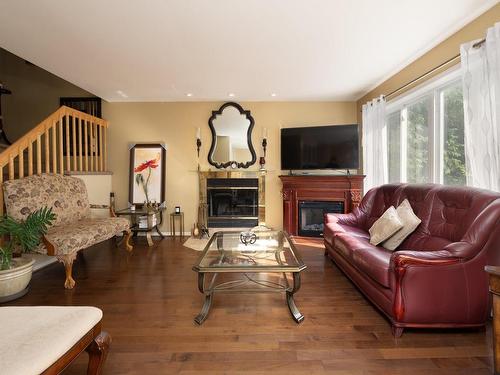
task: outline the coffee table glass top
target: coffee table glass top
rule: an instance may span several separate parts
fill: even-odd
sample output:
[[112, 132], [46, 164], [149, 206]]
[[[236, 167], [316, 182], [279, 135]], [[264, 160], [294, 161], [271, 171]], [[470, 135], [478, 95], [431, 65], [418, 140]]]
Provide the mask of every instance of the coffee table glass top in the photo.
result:
[[218, 232], [213, 235], [193, 269], [198, 272], [299, 272], [306, 268], [297, 251], [293, 243], [285, 232], [279, 231], [266, 231], [264, 232]]

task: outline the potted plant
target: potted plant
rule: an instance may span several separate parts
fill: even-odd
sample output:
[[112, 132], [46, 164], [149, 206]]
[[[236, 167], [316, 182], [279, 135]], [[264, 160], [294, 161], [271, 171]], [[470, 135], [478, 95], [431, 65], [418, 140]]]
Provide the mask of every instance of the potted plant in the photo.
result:
[[55, 215], [50, 208], [45, 207], [31, 213], [24, 221], [19, 222], [7, 215], [0, 218], [0, 238], [8, 237], [0, 245], [0, 302], [5, 302], [23, 296], [27, 291], [27, 287], [31, 279], [34, 260], [31, 257], [22, 255], [22, 253], [34, 250], [40, 243], [41, 237], [47, 233], [48, 228], [55, 219]]

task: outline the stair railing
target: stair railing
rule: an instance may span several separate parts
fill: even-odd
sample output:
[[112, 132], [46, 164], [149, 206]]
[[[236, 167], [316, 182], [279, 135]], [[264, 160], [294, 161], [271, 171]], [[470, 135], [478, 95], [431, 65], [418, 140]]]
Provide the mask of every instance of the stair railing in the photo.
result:
[[[4, 181], [42, 173], [64, 174], [68, 172], [107, 172], [107, 135], [108, 121], [90, 115], [62, 105], [60, 108], [2, 152], [0, 154], [0, 186]], [[0, 195], [0, 214], [3, 213], [3, 191]]]

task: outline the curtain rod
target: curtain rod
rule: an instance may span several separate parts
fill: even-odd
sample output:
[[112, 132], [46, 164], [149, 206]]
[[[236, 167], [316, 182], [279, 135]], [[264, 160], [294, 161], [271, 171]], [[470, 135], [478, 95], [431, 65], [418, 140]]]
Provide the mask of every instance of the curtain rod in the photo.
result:
[[[404, 90], [410, 86], [432, 74], [443, 67], [452, 63], [453, 63], [460, 58], [460, 54], [457, 54], [439, 65], [433, 68], [414, 79], [398, 88], [385, 95], [383, 95], [385, 99], [395, 95]], [[474, 44], [473, 43], [473, 48], [480, 48], [487, 40], [483, 39]]]

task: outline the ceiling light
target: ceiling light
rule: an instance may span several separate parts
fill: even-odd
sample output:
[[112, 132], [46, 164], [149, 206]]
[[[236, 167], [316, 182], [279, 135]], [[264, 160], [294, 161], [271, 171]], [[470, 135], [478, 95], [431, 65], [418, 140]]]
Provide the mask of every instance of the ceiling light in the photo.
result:
[[187, 93], [186, 95], [187, 97], [191, 97], [194, 95], [191, 93]]
[[235, 94], [233, 93], [229, 93], [228, 96], [231, 97], [235, 97]]
[[119, 90], [117, 90], [116, 93], [122, 97], [124, 98], [128, 98], [128, 94], [127, 96], [123, 91]]

